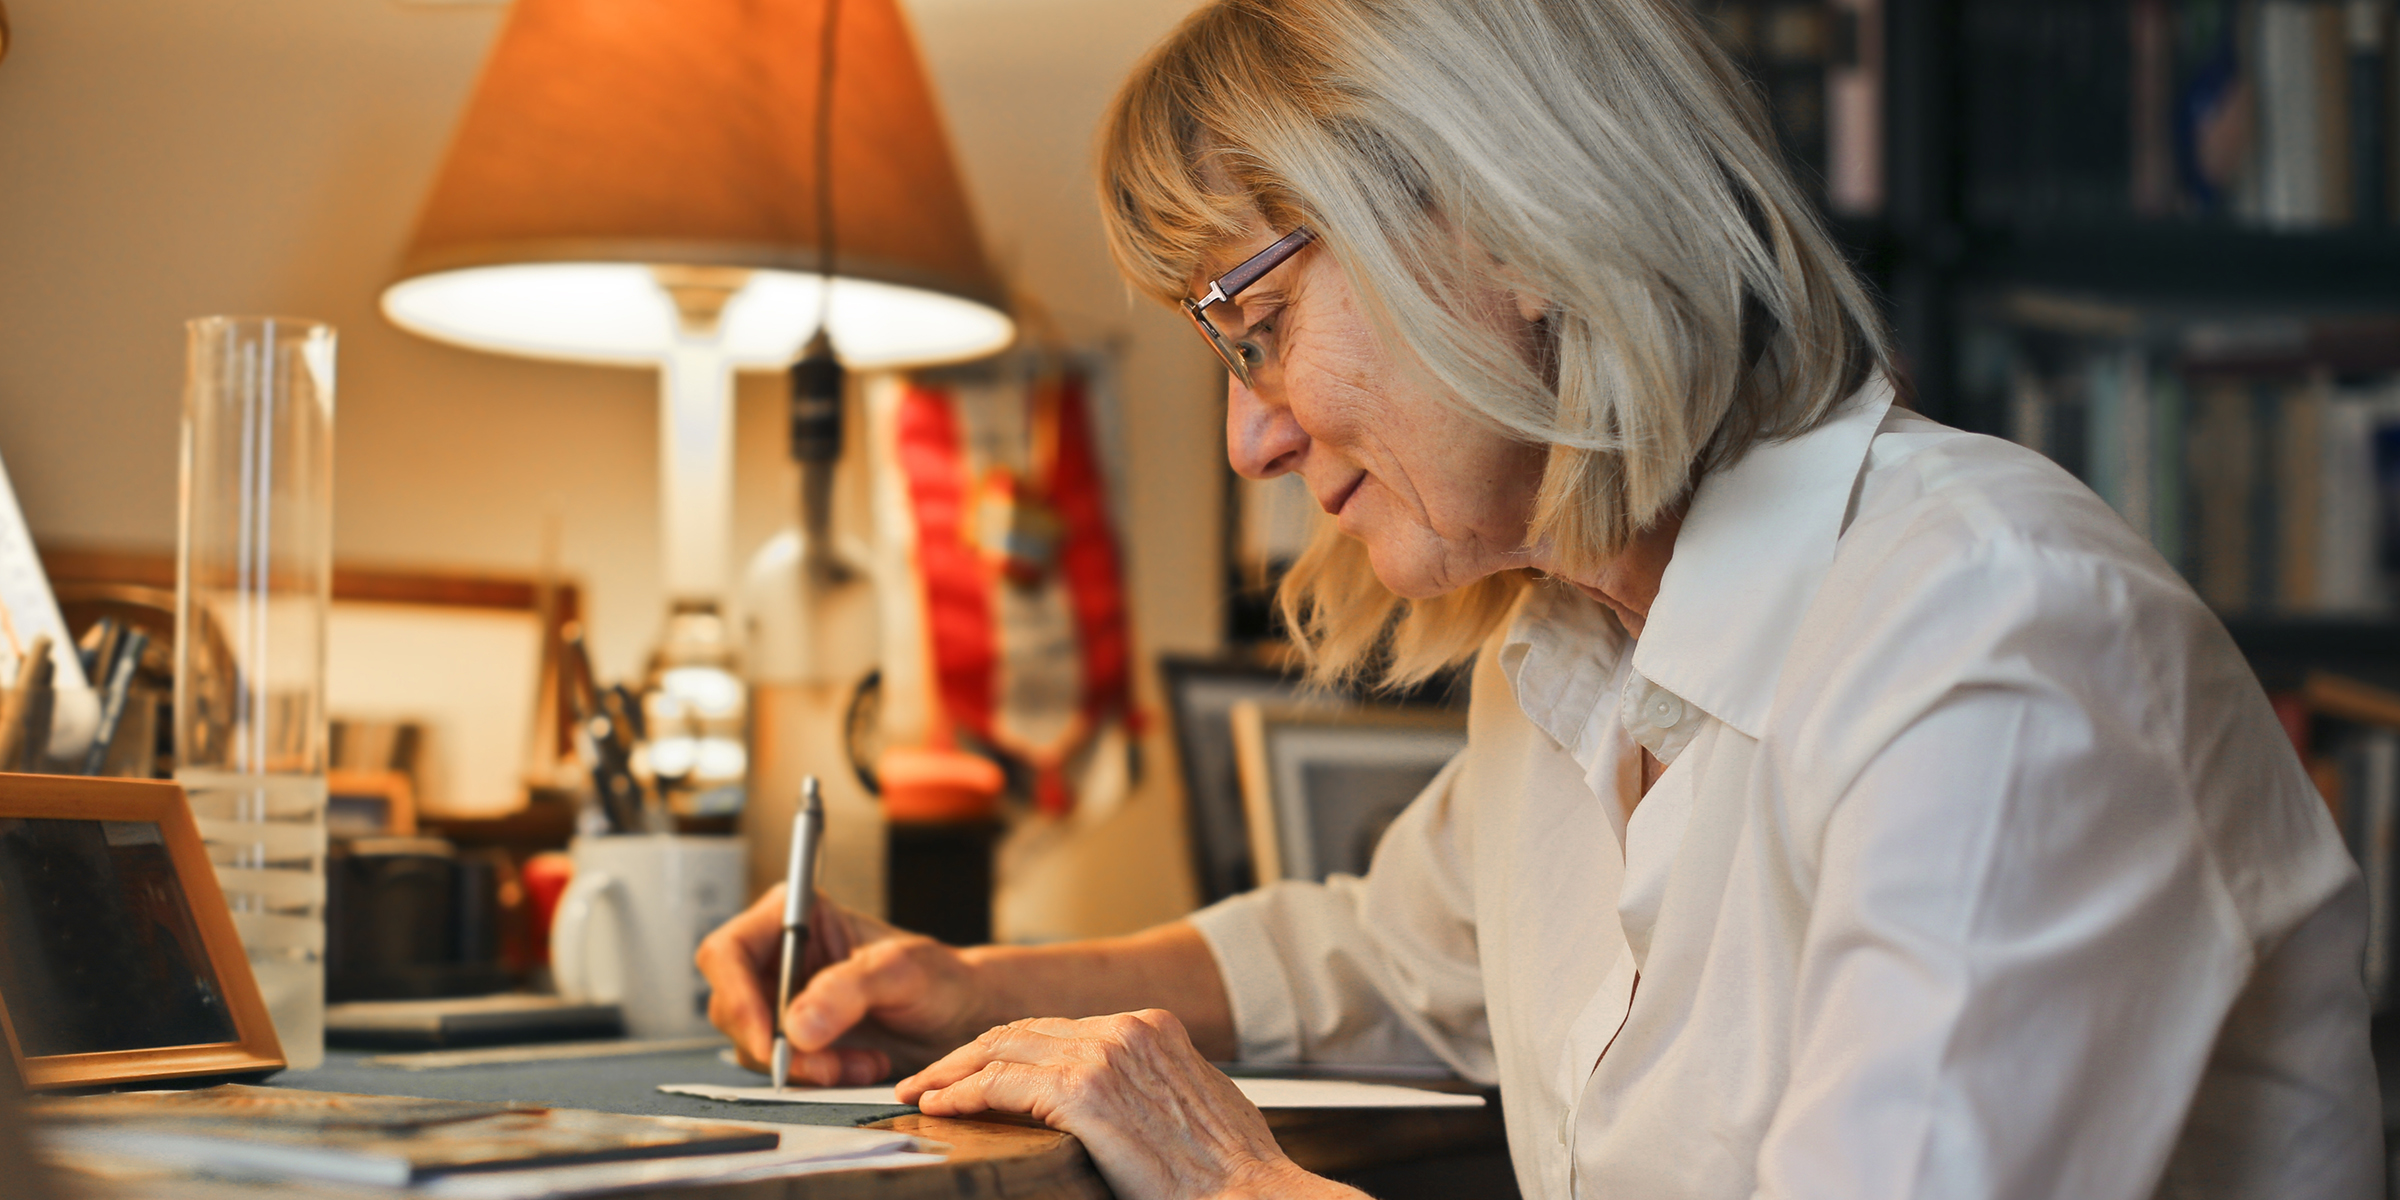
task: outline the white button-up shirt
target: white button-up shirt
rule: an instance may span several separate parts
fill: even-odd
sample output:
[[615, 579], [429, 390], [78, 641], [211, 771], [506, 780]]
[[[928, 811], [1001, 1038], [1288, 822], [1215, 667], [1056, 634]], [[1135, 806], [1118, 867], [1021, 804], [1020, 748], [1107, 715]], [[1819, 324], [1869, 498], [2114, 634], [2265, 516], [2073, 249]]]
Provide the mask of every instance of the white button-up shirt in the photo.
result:
[[[1392, 827], [1365, 878], [1272, 886], [1196, 915], [1228, 984], [1245, 1061], [1438, 1061], [1501, 1089], [1515, 1171], [1528, 1198], [2230, 1197], [2365, 1200], [2382, 1186], [2380, 1119], [2359, 970], [2364, 918], [2358, 875], [2241, 656], [2188, 586], [2088, 490], [2038, 455], [1894, 410], [1880, 381], [1810, 434], [1759, 448], [1699, 485], [1638, 644], [1597, 605], [1564, 585], [1533, 585], [1474, 669], [1469, 746]], [[1668, 765], [1642, 795], [1640, 748]]]

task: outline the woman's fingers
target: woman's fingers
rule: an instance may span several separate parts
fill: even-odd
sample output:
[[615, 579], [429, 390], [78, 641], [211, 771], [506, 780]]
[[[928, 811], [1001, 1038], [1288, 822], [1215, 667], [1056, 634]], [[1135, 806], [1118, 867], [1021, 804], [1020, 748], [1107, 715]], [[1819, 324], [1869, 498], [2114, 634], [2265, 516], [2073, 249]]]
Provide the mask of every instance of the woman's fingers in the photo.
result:
[[815, 1051], [793, 1051], [789, 1079], [794, 1085], [819, 1086], [866, 1085], [888, 1077], [891, 1067], [889, 1058], [879, 1050], [834, 1047]]
[[[710, 986], [709, 1016], [711, 1024], [731, 1038], [742, 1065], [764, 1071], [771, 1058], [775, 1001], [781, 981], [783, 885], [774, 886], [748, 908], [702, 940], [694, 959]], [[794, 984], [804, 988], [815, 975], [848, 962], [866, 939], [893, 936], [893, 929], [842, 908], [820, 892], [811, 911], [810, 934], [804, 960], [794, 972]], [[867, 1082], [884, 1077], [890, 1070], [888, 1059], [872, 1053], [838, 1057], [829, 1054], [812, 1062], [808, 1070], [825, 1077], [814, 1082]], [[853, 1016], [831, 1035], [805, 1048], [820, 1051], [858, 1018]]]
[[828, 1046], [877, 1009], [905, 1007], [920, 1000], [928, 989], [927, 971], [910, 944], [905, 941], [874, 943], [813, 975], [785, 1014], [783, 1028], [798, 1049], [817, 1050]]
[[912, 1100], [904, 1096], [903, 1102], [916, 1104], [925, 1114], [936, 1116], [960, 1116], [989, 1111], [1020, 1113], [1048, 1122], [1063, 1114], [1069, 1104], [1085, 1097], [1085, 1088], [1104, 1086], [1099, 1079], [1075, 1079], [1076, 1069], [997, 1061], [943, 1087], [920, 1091]]
[[993, 1028], [901, 1082], [895, 1088], [903, 1103], [915, 1103], [927, 1091], [951, 1087], [996, 1064], [1062, 1062], [1086, 1052], [1076, 1038], [1081, 1022], [1044, 1018], [1024, 1020]]
[[773, 1032], [773, 998], [765, 989], [774, 985], [767, 978], [776, 969], [780, 948], [782, 888], [777, 886], [746, 910], [708, 934], [695, 954], [695, 962], [710, 986], [709, 1017], [712, 1024], [732, 1039], [739, 1058], [752, 1069], [763, 1069], [770, 1055]]
[[709, 1020], [733, 1040], [738, 1060], [753, 1070], [767, 1070], [778, 1022], [794, 1048], [793, 1078], [813, 1084], [864, 1083], [889, 1077], [895, 1062], [917, 1065], [950, 1048], [982, 1023], [974, 1015], [982, 993], [967, 962], [956, 951], [921, 936], [906, 934], [835, 904], [820, 893], [812, 914], [807, 951], [793, 979], [798, 989], [785, 1013], [774, 1012], [780, 986], [783, 889], [779, 886], [704, 939], [694, 958], [710, 985]]
[[956, 950], [915, 934], [875, 940], [813, 978], [784, 1015], [784, 1027], [797, 1049], [815, 1050], [834, 1045], [883, 1051], [890, 1063], [915, 1068], [948, 1051], [990, 1021], [979, 1017], [979, 1005], [988, 998], [988, 990], [977, 982], [973, 969]]

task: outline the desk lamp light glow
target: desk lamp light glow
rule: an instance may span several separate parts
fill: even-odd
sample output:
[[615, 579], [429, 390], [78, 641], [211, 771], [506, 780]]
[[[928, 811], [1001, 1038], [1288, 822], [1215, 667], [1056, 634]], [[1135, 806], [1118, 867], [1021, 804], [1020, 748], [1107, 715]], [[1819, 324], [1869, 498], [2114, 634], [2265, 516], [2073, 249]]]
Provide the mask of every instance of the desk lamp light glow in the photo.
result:
[[[615, 262], [556, 262], [477, 267], [429, 273], [391, 285], [381, 302], [388, 319], [421, 336], [477, 350], [542, 359], [658, 369], [661, 374], [662, 529], [666, 588], [677, 601], [715, 601], [728, 585], [730, 560], [732, 372], [739, 370], [780, 370], [798, 358], [817, 323], [825, 283], [813, 275], [774, 269], [679, 268]], [[994, 308], [959, 296], [854, 277], [835, 278], [826, 329], [847, 365], [861, 370], [974, 359], [1003, 349], [1014, 336], [1013, 323]]]
[[[973, 359], [1005, 348], [1015, 333], [981, 248], [913, 40], [895, 0], [518, 0], [490, 56], [382, 308], [392, 322], [431, 339], [498, 354], [660, 370], [662, 540], [666, 589], [676, 603], [716, 604], [730, 585], [732, 371], [782, 369], [800, 356], [829, 297], [824, 330], [851, 368], [889, 368]], [[819, 278], [828, 217], [841, 251], [833, 279]]]

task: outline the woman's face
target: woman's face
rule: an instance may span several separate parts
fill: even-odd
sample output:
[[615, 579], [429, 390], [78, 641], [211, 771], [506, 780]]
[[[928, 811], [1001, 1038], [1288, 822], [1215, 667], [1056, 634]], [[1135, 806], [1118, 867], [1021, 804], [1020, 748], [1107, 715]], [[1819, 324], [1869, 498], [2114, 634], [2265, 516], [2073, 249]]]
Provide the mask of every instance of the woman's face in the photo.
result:
[[[1310, 246], [1210, 314], [1226, 337], [1256, 345], [1255, 390], [1229, 377], [1227, 437], [1231, 464], [1244, 477], [1261, 480], [1296, 472], [1343, 533], [1363, 541], [1379, 580], [1401, 597], [1424, 598], [1448, 592], [1496, 571], [1532, 563], [1524, 542], [1544, 459], [1540, 448], [1506, 438], [1427, 390], [1430, 385], [1385, 352], [1341, 269], [1320, 244]], [[1250, 241], [1227, 247], [1203, 263], [1200, 285], [1269, 244], [1275, 235], [1263, 231]], [[1530, 318], [1509, 294], [1495, 291], [1490, 309], [1522, 323]]]

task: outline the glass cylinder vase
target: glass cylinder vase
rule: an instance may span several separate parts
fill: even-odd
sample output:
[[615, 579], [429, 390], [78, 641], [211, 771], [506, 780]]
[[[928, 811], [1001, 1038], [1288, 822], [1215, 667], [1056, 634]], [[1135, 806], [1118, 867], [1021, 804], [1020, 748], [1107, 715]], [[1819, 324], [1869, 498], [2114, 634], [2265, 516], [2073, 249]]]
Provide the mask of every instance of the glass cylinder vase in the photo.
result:
[[326, 625], [330, 596], [335, 334], [327, 325], [285, 318], [207, 317], [188, 322], [182, 443], [175, 713], [177, 780], [184, 786], [289, 1064], [298, 1070], [319, 1064], [323, 1054], [327, 725], [324, 705]]

